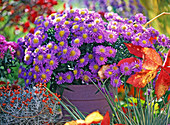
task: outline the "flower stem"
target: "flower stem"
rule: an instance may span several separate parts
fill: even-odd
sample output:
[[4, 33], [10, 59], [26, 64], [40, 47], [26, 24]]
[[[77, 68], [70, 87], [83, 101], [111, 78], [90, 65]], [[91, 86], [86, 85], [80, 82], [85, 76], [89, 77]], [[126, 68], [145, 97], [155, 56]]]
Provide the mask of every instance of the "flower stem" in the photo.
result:
[[144, 28], [148, 25], [153, 21], [159, 17], [163, 15], [170, 15], [170, 13], [168, 12], [162, 12], [162, 13], [158, 15], [149, 21], [143, 26]]

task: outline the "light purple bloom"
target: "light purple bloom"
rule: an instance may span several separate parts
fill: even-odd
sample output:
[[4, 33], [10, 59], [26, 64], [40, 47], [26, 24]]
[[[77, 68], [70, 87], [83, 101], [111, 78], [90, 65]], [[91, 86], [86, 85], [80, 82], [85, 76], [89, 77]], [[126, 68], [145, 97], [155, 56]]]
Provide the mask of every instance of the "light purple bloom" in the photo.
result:
[[95, 55], [95, 59], [99, 66], [100, 65], [104, 65], [107, 61], [107, 57], [98, 55]]
[[147, 21], [145, 15], [144, 17], [142, 13], [139, 13], [135, 15], [135, 19], [137, 23], [138, 22], [141, 24], [145, 24], [146, 22]]
[[62, 73], [58, 73], [56, 77], [57, 79], [56, 80], [57, 84], [61, 84], [65, 82], [65, 78], [63, 73], [61, 72]]
[[91, 72], [96, 73], [97, 73], [100, 68], [100, 67], [97, 63], [93, 61], [93, 62], [90, 63], [89, 68], [91, 71]]
[[64, 27], [60, 28], [55, 28], [56, 32], [55, 35], [55, 37], [58, 41], [62, 41], [67, 40], [68, 37], [70, 33], [69, 29], [67, 27]]
[[120, 76], [115, 76], [117, 77], [111, 77], [111, 85], [114, 87], [119, 87], [121, 85], [121, 81], [119, 77]]
[[67, 72], [64, 74], [65, 78], [65, 82], [68, 83], [72, 83], [74, 79], [74, 76], [72, 72], [70, 71], [68, 72]]
[[130, 68], [132, 68], [130, 64], [126, 62], [120, 65], [120, 69], [121, 73], [127, 75], [131, 75], [132, 71], [132, 69]]
[[81, 78], [85, 83], [88, 83], [92, 81], [90, 79], [92, 75], [89, 71], [84, 71], [84, 72]]
[[33, 62], [33, 58], [32, 53], [31, 51], [27, 51], [25, 54], [24, 58], [24, 62], [28, 65], [29, 65]]
[[77, 62], [78, 67], [83, 67], [87, 65], [89, 60], [90, 59], [86, 56], [85, 56], [81, 58], [77, 61], [78, 63]]
[[106, 53], [107, 57], [113, 57], [114, 58], [116, 54], [116, 50], [110, 46], [107, 46], [106, 49]]
[[70, 47], [68, 49], [68, 53], [67, 57], [68, 61], [72, 61], [77, 60], [80, 56], [81, 52], [78, 48]]

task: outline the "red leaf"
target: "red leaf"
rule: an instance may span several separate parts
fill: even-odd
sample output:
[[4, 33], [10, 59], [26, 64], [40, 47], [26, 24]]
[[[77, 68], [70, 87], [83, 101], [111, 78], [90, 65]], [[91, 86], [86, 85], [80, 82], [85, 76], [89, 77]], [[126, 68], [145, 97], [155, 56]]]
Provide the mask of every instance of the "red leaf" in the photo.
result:
[[124, 43], [128, 49], [130, 53], [141, 58], [143, 57], [143, 52], [142, 51], [143, 47], [135, 45], [134, 45], [131, 43]]
[[170, 48], [167, 54], [166, 58], [163, 65], [164, 67], [168, 67], [169, 66], [170, 68]]
[[126, 58], [121, 60], [121, 61], [118, 62], [117, 66], [119, 66], [124, 63], [127, 62], [130, 64], [133, 62], [138, 61], [138, 59], [134, 57], [129, 57], [131, 58]]
[[110, 119], [109, 112], [107, 111], [101, 123], [101, 125], [110, 125]]

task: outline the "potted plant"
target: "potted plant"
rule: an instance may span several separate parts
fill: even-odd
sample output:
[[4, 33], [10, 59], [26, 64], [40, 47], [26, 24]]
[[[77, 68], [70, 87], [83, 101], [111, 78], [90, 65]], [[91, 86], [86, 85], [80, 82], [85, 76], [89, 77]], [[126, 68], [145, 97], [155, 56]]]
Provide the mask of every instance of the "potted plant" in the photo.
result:
[[[100, 14], [93, 11], [89, 11], [86, 9], [70, 9], [61, 14], [59, 13], [54, 13], [47, 17], [39, 17], [34, 21], [37, 26], [33, 34], [30, 33], [17, 40], [20, 46], [17, 52], [21, 54], [17, 57], [26, 64], [26, 65], [20, 67], [18, 73], [19, 73], [19, 77], [24, 79], [27, 87], [28, 85], [40, 82], [46, 83], [53, 92], [57, 90], [63, 92], [64, 88], [69, 88], [68, 85], [87, 85], [92, 84], [92, 81], [98, 82], [101, 87], [100, 79], [111, 78], [109, 83], [105, 83], [108, 89], [110, 84], [114, 87], [118, 87], [122, 84], [122, 80], [126, 80], [130, 75], [142, 70], [142, 58], [136, 59], [134, 55], [129, 52], [127, 46], [123, 43], [132, 43], [135, 45], [139, 45], [142, 47], [148, 47], [160, 52], [160, 48], [169, 48], [169, 39], [164, 35], [159, 35], [159, 32], [153, 28], [145, 28], [141, 25], [146, 23], [146, 17], [141, 14], [137, 14], [129, 19], [120, 17], [118, 14], [111, 12], [105, 14], [105, 19], [101, 18]], [[130, 63], [118, 62], [126, 58], [130, 58]], [[124, 75], [123, 79], [118, 78], [123, 75]], [[25, 52], [23, 56], [21, 53]], [[165, 57], [161, 55], [163, 59]]]

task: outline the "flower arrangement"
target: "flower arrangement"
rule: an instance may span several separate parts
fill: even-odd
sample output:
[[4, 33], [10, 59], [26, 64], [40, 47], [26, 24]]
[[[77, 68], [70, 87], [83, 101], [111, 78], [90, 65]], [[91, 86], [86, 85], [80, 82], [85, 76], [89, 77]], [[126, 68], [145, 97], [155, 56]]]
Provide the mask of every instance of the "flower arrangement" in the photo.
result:
[[[118, 14], [111, 12], [105, 14], [105, 20], [101, 18], [100, 14], [93, 11], [89, 11], [86, 9], [72, 9], [68, 11], [68, 10], [61, 14], [57, 13], [51, 15], [45, 18], [41, 16], [41, 17], [36, 18], [35, 23], [38, 25], [35, 30], [34, 34], [29, 33], [25, 37], [18, 39], [19, 47], [20, 48], [16, 51], [21, 54], [18, 57], [20, 60], [26, 64], [26, 67], [22, 66], [20, 67], [18, 72], [20, 78], [24, 78], [27, 87], [32, 83], [42, 82], [46, 82], [51, 84], [52, 88], [62, 86], [63, 88], [67, 84], [89, 84], [93, 81], [98, 81], [101, 79], [110, 78], [110, 82], [113, 87], [118, 87], [122, 84], [122, 80], [118, 79], [121, 75], [125, 75], [125, 80], [131, 75], [142, 70], [142, 59], [131, 58], [136, 56], [130, 53], [127, 47], [124, 43], [130, 43], [144, 47], [152, 48], [161, 54], [161, 58], [165, 58], [161, 50], [165, 49], [170, 47], [169, 38], [164, 35], [159, 35], [159, 32], [152, 27], [148, 28], [141, 26], [146, 23], [146, 18], [142, 13], [136, 15], [129, 19], [120, 17]], [[131, 62], [119, 63], [122, 59], [130, 58]], [[25, 52], [23, 56], [21, 53]], [[104, 69], [104, 73], [102, 69]]]

